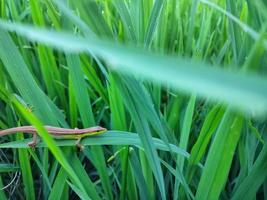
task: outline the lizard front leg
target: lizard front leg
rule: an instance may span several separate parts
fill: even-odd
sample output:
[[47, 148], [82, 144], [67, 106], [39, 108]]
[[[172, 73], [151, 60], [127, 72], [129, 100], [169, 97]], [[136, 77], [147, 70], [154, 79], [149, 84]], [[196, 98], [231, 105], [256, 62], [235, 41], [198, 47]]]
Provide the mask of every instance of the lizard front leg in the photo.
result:
[[34, 139], [30, 142], [28, 144], [29, 147], [34, 148], [37, 144], [37, 133], [33, 133], [33, 137], [31, 138]]

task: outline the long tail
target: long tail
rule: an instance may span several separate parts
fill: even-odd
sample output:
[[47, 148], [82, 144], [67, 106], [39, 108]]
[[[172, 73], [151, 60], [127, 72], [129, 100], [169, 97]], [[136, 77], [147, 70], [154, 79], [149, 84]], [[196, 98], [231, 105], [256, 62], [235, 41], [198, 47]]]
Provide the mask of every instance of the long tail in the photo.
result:
[[8, 129], [0, 130], [0, 136], [3, 136], [17, 133], [18, 132], [34, 133], [36, 133], [36, 129], [31, 126], [25, 126], [21, 127], [16, 127]]

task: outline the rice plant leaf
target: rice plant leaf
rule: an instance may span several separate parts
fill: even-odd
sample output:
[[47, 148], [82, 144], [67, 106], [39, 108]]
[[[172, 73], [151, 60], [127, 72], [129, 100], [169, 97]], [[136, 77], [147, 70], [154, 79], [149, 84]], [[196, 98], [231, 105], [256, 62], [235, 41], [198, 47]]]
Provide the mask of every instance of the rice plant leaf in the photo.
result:
[[107, 60], [113, 69], [122, 73], [133, 74], [147, 79], [156, 81], [164, 84], [168, 84], [173, 87], [188, 92], [195, 92], [200, 96], [226, 102], [231, 104], [237, 108], [256, 115], [261, 115], [267, 112], [267, 80], [258, 75], [252, 74], [243, 74], [215, 67], [212, 67], [207, 64], [200, 62], [194, 62], [183, 58], [159, 55], [152, 54], [148, 52], [139, 49], [123, 46], [112, 42], [95, 39], [84, 38], [63, 32], [57, 33], [53, 31], [42, 30], [29, 26], [10, 23], [0, 20], [0, 27], [10, 31], [14, 31], [34, 41], [38, 41], [54, 47], [68, 51], [75, 52], [91, 51]]
[[60, 199], [63, 194], [62, 194], [64, 190], [64, 187], [66, 187], [67, 174], [64, 169], [65, 168], [60, 168], [59, 172], [57, 174], [54, 182], [52, 186], [51, 191], [49, 195], [48, 200]]
[[74, 190], [75, 192], [80, 198], [80, 199], [85, 200], [91, 200], [91, 198], [87, 197], [89, 196], [84, 195], [84, 193], [77, 187], [73, 184], [71, 182], [67, 181], [68, 185], [72, 188], [73, 192]]
[[[153, 172], [155, 178], [158, 185], [159, 190], [161, 194], [161, 199], [166, 199], [165, 188], [163, 177], [163, 173], [161, 168], [159, 159], [158, 154], [154, 145], [152, 141], [152, 136], [151, 131], [149, 127], [149, 123], [145, 116], [141, 114], [143, 110], [141, 109], [140, 102], [135, 102], [134, 99], [134, 95], [130, 91], [129, 85], [125, 84], [122, 83], [124, 82], [117, 81], [118, 84], [121, 92], [123, 96], [124, 103], [130, 113], [134, 123], [136, 129], [140, 137], [140, 139], [145, 150], [145, 154], [148, 161], [148, 163], [150, 167]], [[118, 80], [120, 80], [119, 77]]]
[[[89, 1], [83, 0], [77, 1], [73, 0], [75, 1], [70, 1], [72, 5], [76, 7], [79, 11], [80, 17], [85, 23], [89, 25], [90, 29], [97, 35], [101, 35], [108, 38], [112, 36], [113, 34], [104, 17], [102, 13], [101, 7], [98, 3], [97, 1]], [[89, 7], [90, 8], [90, 12], [85, 8]], [[67, 10], [66, 8], [65, 12]]]
[[[101, 199], [98, 192], [97, 191], [94, 183], [93, 183], [88, 175], [86, 170], [85, 170], [83, 165], [79, 159], [79, 157], [73, 152], [71, 152], [68, 160], [70, 161], [72, 166], [74, 170], [74, 171], [79, 172], [77, 175], [83, 184], [85, 189], [92, 199], [99, 200]], [[101, 180], [102, 182], [104, 181], [102, 180]], [[111, 196], [112, 198], [112, 195]]]
[[247, 200], [254, 199], [259, 188], [266, 180], [267, 174], [267, 145], [265, 144], [262, 149], [256, 160], [249, 173], [246, 177], [241, 183], [233, 195], [234, 196], [230, 199], [237, 200], [242, 199]]
[[207, 115], [204, 122], [200, 132], [197, 140], [192, 148], [191, 153], [191, 155], [189, 161], [190, 164], [194, 164], [198, 163], [201, 159], [205, 152], [212, 135], [216, 129], [219, 124], [224, 113], [224, 109], [220, 107], [222, 106], [221, 105], [217, 105], [213, 107]]
[[148, 189], [147, 184], [145, 180], [144, 175], [142, 172], [141, 174], [142, 170], [140, 164], [140, 162], [137, 155], [135, 151], [133, 151], [132, 153], [131, 151], [130, 159], [131, 165], [133, 169], [133, 171], [138, 188], [139, 189], [140, 199], [147, 200], [145, 199], [149, 199]]
[[[77, 55], [67, 55], [67, 62], [69, 66], [70, 76], [71, 79], [74, 87], [73, 86], [76, 101], [81, 115], [81, 119], [85, 127], [89, 127], [95, 125], [95, 122], [88, 93], [87, 94], [87, 89], [83, 74], [81, 69], [79, 56]], [[111, 185], [109, 181], [109, 179], [106, 168], [103, 151], [102, 151], [101, 147], [94, 147], [90, 150], [92, 150], [92, 155], [97, 158], [95, 163], [95, 167], [96, 167], [101, 178], [102, 183], [103, 187], [108, 199], [112, 200], [112, 194]], [[89, 193], [94, 194], [94, 199], [98, 198], [97, 197], [97, 193], [93, 191], [88, 191]], [[79, 167], [78, 159], [75, 160], [77, 161], [72, 164], [76, 164], [75, 166]], [[92, 183], [87, 187], [84, 188], [92, 188]], [[89, 182], [91, 181], [89, 180], [85, 181], [84, 182], [84, 183]]]
[[42, 164], [34, 151], [33, 152], [31, 148], [29, 151], [29, 153], [33, 158], [38, 167], [42, 174], [44, 180], [46, 184], [49, 189], [50, 191], [51, 189], [51, 184], [49, 180], [48, 176], [45, 170], [43, 165]]
[[[196, 96], [194, 93], [192, 96], [191, 96], [186, 109], [182, 127], [179, 145], [181, 148], [186, 149], [189, 141], [190, 132], [193, 119], [194, 109], [195, 108]], [[184, 157], [180, 157], [177, 157], [177, 167], [176, 171], [179, 170], [182, 172], [183, 172], [184, 168]], [[180, 180], [178, 179], [175, 180], [174, 199], [178, 199], [178, 193], [180, 184]]]
[[85, 80], [83, 78], [83, 73], [81, 69], [79, 56], [77, 55], [66, 55], [67, 61], [69, 68], [70, 77], [72, 81], [73, 87], [73, 91], [75, 96], [76, 102], [78, 106], [81, 117], [85, 126], [92, 126], [95, 124], [90, 101], [86, 86]]
[[165, 0], [155, 0], [154, 3], [152, 11], [150, 15], [148, 24], [145, 36], [145, 42], [144, 42], [146, 47], [150, 47], [151, 44], [153, 40], [154, 34], [155, 36], [156, 29], [160, 20], [161, 12], [162, 14], [163, 7], [165, 3]]
[[194, 33], [193, 35], [194, 31], [195, 23], [195, 17], [197, 16], [195, 16], [197, 9], [198, 3], [199, 5], [199, 0], [193, 0], [192, 3], [191, 9], [190, 12], [189, 20], [188, 27], [189, 25], [188, 31], [186, 47], [186, 51], [189, 55], [190, 51], [189, 53], [190, 48], [192, 48], [193, 38], [194, 40]]
[[[187, 181], [185, 181], [183, 176], [178, 176], [177, 178], [177, 170], [176, 170], [166, 162], [163, 160], [161, 160], [161, 163], [176, 177], [176, 179], [179, 179], [179, 182], [183, 183], [182, 184], [186, 182]], [[185, 184], [183, 185], [187, 193], [187, 195], [188, 193], [193, 200], [194, 198], [194, 196], [192, 192], [187, 184]]]
[[[24, 185], [24, 189], [26, 197], [26, 199], [33, 200], [35, 199], [35, 187], [34, 187], [32, 171], [29, 156], [29, 152], [25, 149], [20, 149], [18, 150], [19, 156], [19, 161], [22, 174], [22, 177]], [[16, 136], [18, 137], [16, 138], [20, 139], [24, 138], [22, 134]]]
[[[215, 3], [211, 1], [207, 0], [198, 0], [202, 3], [207, 5], [216, 10], [220, 12], [226, 16], [238, 25], [239, 25], [242, 30], [247, 33], [254, 39], [258, 39], [259, 36], [257, 32], [250, 27], [239, 19], [239, 18], [236, 17], [231, 13], [225, 10]], [[265, 39], [264, 44], [265, 48], [267, 48], [267, 42]]]
[[204, 166], [199, 185], [198, 186], [195, 200], [206, 199], [218, 199], [227, 179], [228, 175], [231, 165], [235, 150], [241, 133], [243, 121], [243, 117], [237, 114], [232, 112], [231, 109], [228, 109], [225, 114], [219, 128], [218, 129], [215, 137], [210, 149], [209, 148], [209, 153]]
[[118, 13], [119, 13], [123, 23], [126, 31], [127, 31], [128, 36], [132, 41], [136, 41], [136, 31], [134, 25], [133, 27], [133, 22], [130, 15], [129, 10], [127, 6], [126, 1], [116, 0], [112, 2], [113, 3], [115, 7], [118, 11]]

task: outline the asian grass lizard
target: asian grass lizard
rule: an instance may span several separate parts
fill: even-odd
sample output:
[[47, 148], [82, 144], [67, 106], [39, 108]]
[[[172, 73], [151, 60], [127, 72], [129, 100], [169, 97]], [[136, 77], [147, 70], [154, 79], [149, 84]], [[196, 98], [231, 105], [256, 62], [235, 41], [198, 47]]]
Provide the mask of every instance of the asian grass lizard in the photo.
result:
[[[107, 129], [99, 126], [91, 127], [90, 128], [78, 129], [77, 128], [73, 129], [63, 128], [51, 126], [44, 126], [44, 127], [48, 133], [52, 135], [53, 138], [58, 139], [77, 139], [77, 141], [76, 145], [82, 149], [82, 147], [80, 144], [80, 140], [85, 137], [88, 136], [96, 135], [101, 134], [107, 131]], [[20, 132], [28, 133], [33, 134], [33, 140], [27, 144], [31, 147], [35, 147], [37, 144], [37, 137], [38, 133], [36, 128], [33, 126], [19, 126], [21, 127], [16, 127], [3, 130], [0, 130], [0, 136], [3, 136]]]

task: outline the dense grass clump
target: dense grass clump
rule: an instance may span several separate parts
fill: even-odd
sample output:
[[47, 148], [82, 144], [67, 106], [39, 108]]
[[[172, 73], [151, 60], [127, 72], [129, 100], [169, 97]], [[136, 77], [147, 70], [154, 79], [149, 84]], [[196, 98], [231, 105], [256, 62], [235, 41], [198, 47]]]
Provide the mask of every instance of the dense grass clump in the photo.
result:
[[[130, 199], [235, 199], [267, 199], [267, 142], [266, 129], [267, 105], [267, 4], [262, 0], [255, 1], [243, 0], [130, 0], [0, 0], [0, 130], [25, 125], [35, 125], [40, 137], [38, 145], [33, 149], [26, 144], [30, 141], [28, 134], [19, 133], [0, 137], [0, 199]], [[108, 129], [107, 133], [82, 139], [83, 151], [76, 148], [76, 140], [54, 140], [43, 125], [71, 128], [84, 128], [99, 125]]]

